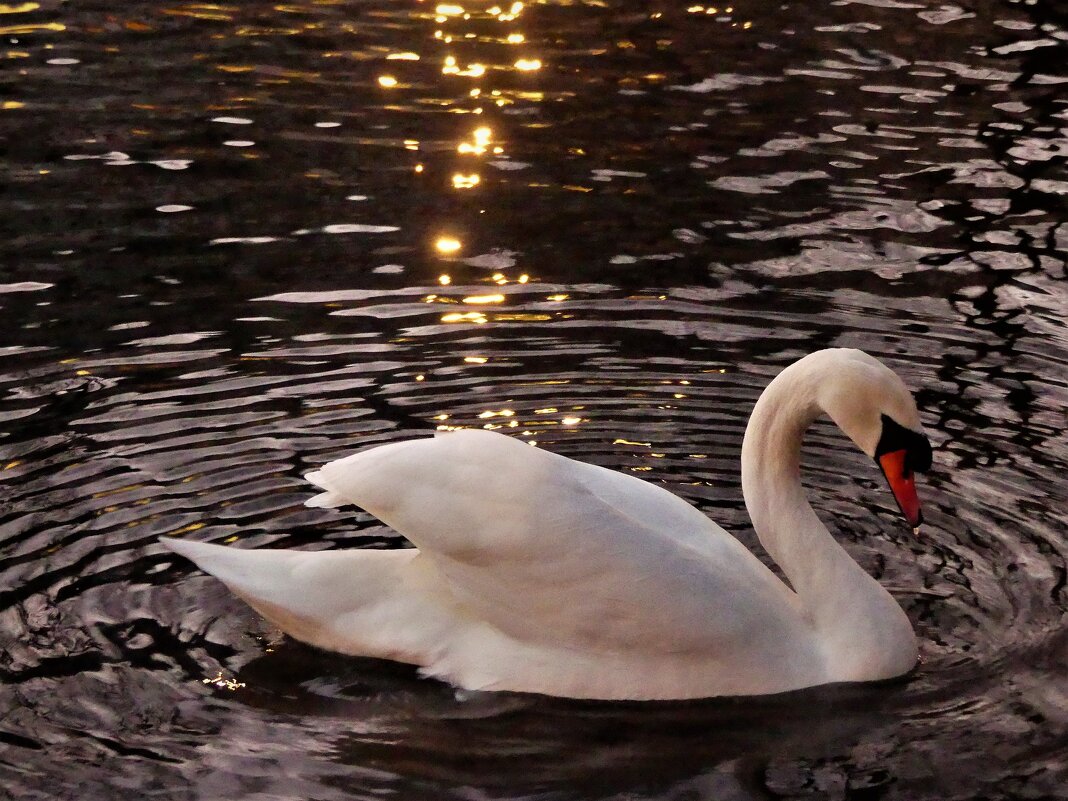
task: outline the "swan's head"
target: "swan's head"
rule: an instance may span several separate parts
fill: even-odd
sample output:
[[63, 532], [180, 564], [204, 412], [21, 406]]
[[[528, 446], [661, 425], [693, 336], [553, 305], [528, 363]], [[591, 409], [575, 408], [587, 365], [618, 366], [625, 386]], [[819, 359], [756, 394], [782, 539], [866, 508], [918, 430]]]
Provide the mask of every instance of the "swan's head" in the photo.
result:
[[915, 485], [914, 472], [925, 472], [931, 467], [932, 457], [931, 446], [923, 430], [914, 399], [902, 380], [890, 369], [874, 358], [858, 350], [840, 349], [826, 352], [835, 354], [824, 366], [817, 398], [819, 404], [848, 437], [881, 468], [900, 508], [910, 526], [917, 528], [923, 520]]

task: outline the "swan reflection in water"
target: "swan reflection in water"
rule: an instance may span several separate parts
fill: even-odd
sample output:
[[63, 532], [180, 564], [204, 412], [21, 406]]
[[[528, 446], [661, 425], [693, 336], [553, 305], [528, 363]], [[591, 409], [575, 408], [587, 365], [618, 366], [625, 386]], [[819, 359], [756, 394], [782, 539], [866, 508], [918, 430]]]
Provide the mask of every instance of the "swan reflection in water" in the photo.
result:
[[476, 788], [489, 794], [582, 793], [593, 797], [631, 791], [671, 793], [698, 790], [702, 797], [764, 799], [778, 759], [819, 761], [845, 752], [860, 738], [896, 726], [915, 682], [905, 678], [876, 683], [825, 686], [772, 696], [647, 703], [587, 701], [508, 693], [461, 691], [440, 682], [421, 680], [413, 667], [380, 660], [336, 656], [289, 640], [243, 667], [235, 676], [242, 682], [233, 726], [248, 726], [241, 708], [250, 707], [267, 711], [277, 726], [293, 726], [294, 733], [274, 731], [273, 736], [297, 740], [310, 729], [316, 742], [331, 741], [330, 762], [345, 768], [339, 781], [363, 791], [427, 781], [428, 786]]
[[378, 447], [330, 463], [307, 477], [325, 491], [308, 504], [328, 508], [355, 502], [407, 537], [415, 549], [329, 551], [242, 550], [172, 539], [165, 544], [217, 577], [273, 624], [298, 640], [332, 651], [415, 664], [424, 673], [470, 690], [503, 690], [586, 699], [657, 700], [773, 694], [829, 683], [883, 680], [907, 673], [917, 661], [917, 645], [909, 620], [894, 598], [838, 545], [804, 498], [799, 465], [803, 431], [825, 412], [861, 450], [879, 463], [910, 526], [922, 522], [913, 473], [930, 467], [931, 453], [915, 403], [900, 377], [861, 350], [829, 349], [811, 354], [782, 371], [761, 395], [750, 419], [742, 449], [742, 488], [759, 540], [790, 581], [790, 588], [733, 537], [679, 497], [634, 477], [559, 456], [489, 431], [468, 430]]

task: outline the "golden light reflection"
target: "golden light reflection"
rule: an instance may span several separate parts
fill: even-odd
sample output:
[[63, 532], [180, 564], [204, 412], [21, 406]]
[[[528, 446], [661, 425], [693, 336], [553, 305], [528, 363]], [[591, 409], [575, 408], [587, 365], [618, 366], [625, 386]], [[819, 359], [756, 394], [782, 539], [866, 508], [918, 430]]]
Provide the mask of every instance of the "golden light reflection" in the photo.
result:
[[213, 21], [233, 21], [232, 15], [226, 12], [230, 10], [221, 6], [209, 4], [190, 4], [189, 6], [175, 9], [164, 9], [162, 13], [175, 16], [191, 17], [197, 19]]
[[38, 3], [32, 2], [27, 2], [16, 5], [8, 5], [0, 4], [0, 14], [11, 14], [24, 13], [36, 10], [41, 7]]
[[394, 76], [388, 75], [383, 75], [378, 77], [377, 81], [380, 86], [386, 88], [392, 88], [398, 86], [398, 80]]
[[176, 536], [198, 530], [206, 526], [206, 522], [197, 522], [185, 526], [172, 531], [168, 532], [168, 536]]
[[499, 21], [505, 22], [515, 20], [522, 12], [524, 5], [522, 2], [514, 2], [506, 13], [499, 6], [495, 6], [487, 10], [488, 15], [495, 16]]
[[480, 182], [480, 176], [477, 174], [466, 175], [458, 173], [452, 176], [452, 183], [454, 188], [459, 189], [469, 189], [477, 186]]
[[[735, 11], [734, 6], [727, 6], [722, 9], [712, 6], [707, 7], [700, 5], [693, 5], [686, 9], [689, 13], [696, 14], [702, 14], [708, 16], [717, 16], [717, 22], [731, 22], [731, 27], [738, 27], [738, 23], [731, 20], [731, 16]], [[752, 21], [746, 21], [742, 23], [741, 27], [746, 30], [750, 29], [753, 25]]]
[[487, 318], [482, 312], [468, 312], [466, 313], [450, 313], [446, 314], [441, 317], [441, 322], [446, 323], [461, 323], [468, 322], [478, 324], [486, 324]]
[[[239, 26], [234, 33], [238, 36], [247, 37], [276, 36], [289, 36], [302, 34], [309, 29], [315, 30], [315, 25], [310, 24], [303, 27], [305, 28], [286, 28], [274, 26]], [[215, 34], [213, 38], [223, 38], [221, 34]], [[210, 16], [209, 19], [215, 19]]]
[[418, 54], [411, 52], [403, 52], [399, 53], [393, 53], [386, 56], [387, 60], [401, 60], [416, 61], [420, 60], [420, 56]]
[[480, 77], [485, 74], [486, 70], [485, 65], [477, 63], [468, 64], [466, 68], [461, 69], [458, 65], [456, 58], [450, 55], [446, 57], [442, 70], [442, 74], [449, 75], [455, 75], [465, 77]]
[[224, 678], [220, 671], [215, 678], [203, 678], [202, 683], [206, 685], [212, 685], [220, 689], [224, 689], [234, 691], [246, 687], [245, 683], [237, 681], [231, 678]]
[[519, 313], [509, 313], [507, 314], [494, 314], [493, 320], [501, 322], [543, 322], [552, 320], [554, 316], [547, 314]]
[[[432, 32], [434, 39], [447, 45], [455, 39], [458, 45], [443, 47], [439, 44], [436, 58], [430, 51], [422, 53], [422, 61], [439, 59], [441, 75], [472, 79], [452, 99], [438, 103], [449, 113], [483, 115], [481, 119], [497, 114], [497, 109], [524, 101], [540, 101], [545, 98], [540, 92], [535, 96], [522, 96], [520, 91], [494, 89], [490, 81], [511, 70], [531, 72], [543, 69], [543, 62], [525, 48], [512, 50], [510, 58], [481, 61], [468, 60], [479, 56], [465, 49], [467, 41], [492, 42], [499, 48], [503, 44], [522, 46], [528, 41], [517, 25], [508, 25], [490, 38], [462, 21], [469, 20], [509, 22], [524, 12], [525, 4], [519, 0], [498, 1], [489, 6], [473, 6], [464, 0], [419, 0], [425, 10], [421, 16], [427, 21], [427, 36]], [[504, 156], [506, 149], [500, 141], [494, 141], [494, 133], [489, 125], [481, 125], [467, 134], [461, 134], [455, 146], [459, 156]], [[452, 188], [459, 191], [471, 190], [481, 185], [483, 170], [474, 171], [469, 163], [453, 164], [448, 174]], [[480, 324], [505, 319], [505, 315], [494, 314], [489, 317], [481, 312], [451, 312], [440, 317], [443, 322]], [[431, 301], [477, 305], [505, 303], [505, 297], [486, 290], [486, 294], [465, 296], [462, 301], [452, 298]], [[462, 251], [461, 241], [443, 234], [432, 242], [437, 253], [448, 256]], [[440, 176], [442, 165], [428, 160], [436, 157], [436, 149], [429, 142], [418, 149], [427, 150], [427, 171]], [[530, 282], [529, 275], [507, 276], [500, 272], [491, 280], [498, 285]], [[545, 320], [552, 319], [550, 315], [529, 315], [529, 319]], [[417, 143], [405, 141], [405, 147], [415, 150], [419, 147]], [[522, 319], [513, 313], [507, 319]], [[399, 59], [400, 53], [388, 57]]]
[[488, 357], [474, 356], [464, 357], [464, 362], [471, 364], [484, 364], [488, 361]]
[[447, 274], [443, 274], [438, 277], [438, 281], [440, 285], [446, 286], [451, 284], [451, 277]]
[[562, 424], [566, 426], [572, 426], [577, 425], [582, 422], [582, 418], [578, 417], [566, 417], [561, 420]]
[[555, 294], [553, 295], [547, 296], [547, 300], [554, 301], [563, 301], [569, 298], [569, 294]]
[[475, 305], [504, 303], [506, 297], [502, 294], [487, 294], [485, 295], [474, 295], [463, 298], [463, 303]]
[[[131, 484], [119, 488], [92, 493], [91, 497], [95, 499], [112, 496], [118, 494], [124, 493], [143, 488], [144, 484]], [[201, 527], [206, 524], [201, 524]]]
[[479, 419], [487, 419], [497, 417], [512, 417], [515, 415], [515, 411], [510, 409], [503, 409], [498, 411], [489, 410], [484, 411], [478, 415]]
[[481, 155], [485, 153], [492, 139], [492, 130], [488, 127], [484, 126], [475, 129], [472, 136], [473, 142], [462, 142], [458, 145], [457, 149], [460, 154], [466, 154]]
[[0, 35], [12, 35], [29, 34], [41, 31], [46, 31], [61, 32], [66, 30], [66, 26], [60, 23], [43, 23], [39, 24], [31, 24], [0, 27]]

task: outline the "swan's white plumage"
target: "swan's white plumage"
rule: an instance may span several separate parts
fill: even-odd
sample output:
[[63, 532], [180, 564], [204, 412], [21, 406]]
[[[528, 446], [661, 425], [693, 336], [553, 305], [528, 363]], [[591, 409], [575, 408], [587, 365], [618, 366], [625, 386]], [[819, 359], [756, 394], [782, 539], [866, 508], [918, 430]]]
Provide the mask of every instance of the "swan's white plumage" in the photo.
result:
[[[833, 681], [884, 677], [906, 671], [916, 656], [910, 627], [895, 602], [838, 547], [815, 518], [799, 519], [813, 554], [784, 552], [802, 581], [812, 572], [839, 585], [823, 604], [792, 591], [733, 537], [667, 490], [630, 476], [572, 460], [494, 432], [467, 430], [376, 447], [330, 463], [307, 477], [324, 491], [307, 502], [313, 506], [359, 505], [405, 535], [416, 548], [390, 551], [250, 551], [168, 539], [165, 544], [219, 578], [265, 617], [296, 638], [333, 651], [417, 663], [426, 673], [471, 689], [515, 690], [576, 697], [656, 699], [777, 692]], [[773, 478], [750, 493], [773, 505], [781, 500]], [[784, 399], [799, 388], [791, 384], [778, 390]], [[863, 610], [856, 623], [842, 608]], [[864, 654], [850, 654], [852, 637]], [[794, 417], [816, 416], [807, 406]], [[845, 623], [844, 639], [834, 619]], [[814, 563], [825, 553], [827, 566]]]

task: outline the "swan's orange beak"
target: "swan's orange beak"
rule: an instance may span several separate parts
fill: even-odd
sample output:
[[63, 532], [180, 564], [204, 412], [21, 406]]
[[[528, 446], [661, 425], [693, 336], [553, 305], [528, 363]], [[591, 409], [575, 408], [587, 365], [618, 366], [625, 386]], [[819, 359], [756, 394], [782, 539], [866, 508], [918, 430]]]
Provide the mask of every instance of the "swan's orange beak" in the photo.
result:
[[878, 461], [899, 506], [909, 525], [915, 530], [922, 522], [923, 518], [915, 485], [915, 476], [912, 470], [906, 468], [907, 452], [905, 448], [885, 453], [878, 457]]

